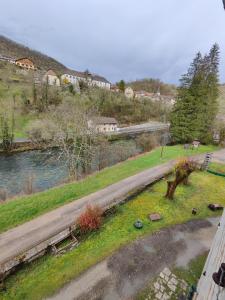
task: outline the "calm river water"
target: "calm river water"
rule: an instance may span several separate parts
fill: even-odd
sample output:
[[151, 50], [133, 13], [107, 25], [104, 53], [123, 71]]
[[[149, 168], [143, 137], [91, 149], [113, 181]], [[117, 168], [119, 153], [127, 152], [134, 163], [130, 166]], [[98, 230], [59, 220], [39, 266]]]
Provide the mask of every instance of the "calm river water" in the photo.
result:
[[[0, 155], [0, 189], [4, 189], [7, 193], [8, 197], [15, 195], [24, 193], [28, 179], [33, 177], [33, 183], [34, 191], [41, 191], [57, 185], [68, 180], [68, 173], [67, 168], [64, 162], [58, 160], [58, 156], [56, 152], [50, 155], [47, 151], [42, 151], [38, 150], [36, 151], [31, 151], [19, 153], [11, 155]], [[126, 141], [114, 142], [108, 150], [107, 156], [108, 158], [107, 165], [111, 165], [135, 155], [141, 153], [141, 151], [133, 140], [128, 140]], [[92, 169], [93, 171], [97, 170], [96, 157]]]

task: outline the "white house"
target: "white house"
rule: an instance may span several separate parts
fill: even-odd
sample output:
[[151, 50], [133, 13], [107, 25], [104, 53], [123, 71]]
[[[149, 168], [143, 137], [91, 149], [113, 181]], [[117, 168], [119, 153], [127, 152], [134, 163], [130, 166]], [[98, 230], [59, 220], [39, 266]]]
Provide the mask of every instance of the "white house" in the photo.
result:
[[118, 123], [116, 119], [115, 118], [105, 117], [97, 117], [88, 121], [88, 127], [96, 130], [97, 132], [102, 133], [106, 133], [113, 132], [117, 131], [117, 127]]
[[11, 64], [15, 64], [15, 59], [11, 57], [0, 55], [0, 61], [5, 61], [11, 63]]
[[135, 96], [134, 90], [130, 87], [127, 87], [124, 92], [125, 96], [130, 99], [133, 99]]
[[58, 77], [54, 71], [53, 70], [49, 70], [44, 74], [43, 79], [43, 81], [48, 83], [48, 85], [55, 86], [60, 86], [60, 81]]
[[97, 86], [101, 88], [103, 88], [109, 90], [110, 90], [111, 85], [109, 81], [103, 77], [93, 74], [95, 75], [91, 75], [91, 85], [93, 86]]
[[68, 83], [75, 85], [79, 84], [80, 81], [83, 81], [89, 85], [87, 86], [98, 86], [98, 87], [110, 90], [110, 82], [105, 79], [105, 78], [98, 75], [92, 74], [86, 71], [84, 72], [80, 72], [69, 70], [67, 70], [69, 71], [61, 76], [61, 80], [62, 84], [70, 84]]
[[64, 84], [70, 84], [74, 85], [78, 84], [79, 77], [77, 76], [76, 72], [70, 71], [68, 71], [68, 72], [62, 75], [61, 76], [61, 83]]

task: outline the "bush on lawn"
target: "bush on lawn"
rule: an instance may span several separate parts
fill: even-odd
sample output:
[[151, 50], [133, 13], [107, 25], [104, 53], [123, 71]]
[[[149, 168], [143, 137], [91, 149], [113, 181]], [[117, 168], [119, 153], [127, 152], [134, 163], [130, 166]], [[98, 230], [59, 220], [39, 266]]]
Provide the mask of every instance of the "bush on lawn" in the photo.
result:
[[99, 206], [95, 206], [87, 205], [86, 210], [81, 214], [76, 223], [80, 230], [80, 231], [84, 233], [96, 230], [97, 229], [99, 229], [102, 223], [102, 216], [103, 212], [101, 208]]

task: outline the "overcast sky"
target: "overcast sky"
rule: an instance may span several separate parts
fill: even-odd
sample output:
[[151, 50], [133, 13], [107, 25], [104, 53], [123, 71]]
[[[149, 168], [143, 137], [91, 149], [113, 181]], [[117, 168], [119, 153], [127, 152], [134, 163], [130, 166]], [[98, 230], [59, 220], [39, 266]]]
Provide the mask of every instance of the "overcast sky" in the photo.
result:
[[130, 80], [149, 77], [157, 78], [170, 83], [177, 83], [180, 77], [187, 69], [197, 51], [207, 52], [213, 43], [218, 42], [221, 48], [221, 81], [225, 82], [225, 12], [222, 6], [222, 0], [56, 0], [52, 1], [40, 0], [1, 0], [0, 34], [4, 35], [55, 58], [67, 66], [76, 70], [84, 70], [88, 68], [91, 72], [99, 73], [113, 82], [121, 79]]

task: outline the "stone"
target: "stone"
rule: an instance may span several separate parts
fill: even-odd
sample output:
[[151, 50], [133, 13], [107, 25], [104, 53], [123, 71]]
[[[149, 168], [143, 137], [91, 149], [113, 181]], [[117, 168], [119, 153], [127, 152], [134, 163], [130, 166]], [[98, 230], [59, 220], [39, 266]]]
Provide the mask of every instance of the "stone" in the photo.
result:
[[164, 293], [162, 297], [162, 300], [169, 300], [170, 298], [170, 296], [168, 294]]
[[158, 213], [153, 213], [149, 215], [149, 219], [152, 221], [156, 221], [161, 220], [161, 215]]
[[175, 292], [176, 290], [176, 286], [170, 283], [169, 282], [168, 286], [171, 291]]
[[160, 291], [163, 292], [165, 291], [165, 288], [162, 284], [160, 287]]
[[155, 297], [160, 300], [162, 299], [162, 295], [164, 295], [160, 292], [156, 294]]
[[160, 284], [157, 282], [155, 282], [154, 285], [155, 289], [158, 290], [160, 289]]
[[169, 277], [172, 273], [171, 272], [168, 268], [164, 268], [163, 273]]
[[159, 276], [163, 279], [165, 278], [163, 277], [165, 277], [163, 272], [161, 272]]
[[170, 281], [170, 283], [175, 284], [173, 285], [177, 286], [178, 282], [173, 276]]
[[188, 285], [185, 283], [186, 284], [182, 283], [181, 284], [181, 288], [185, 291], [187, 289]]
[[168, 276], [164, 274], [164, 279], [167, 283], [169, 281], [169, 277]]

